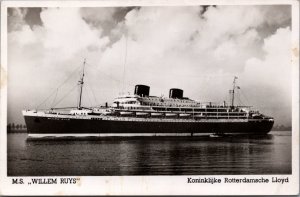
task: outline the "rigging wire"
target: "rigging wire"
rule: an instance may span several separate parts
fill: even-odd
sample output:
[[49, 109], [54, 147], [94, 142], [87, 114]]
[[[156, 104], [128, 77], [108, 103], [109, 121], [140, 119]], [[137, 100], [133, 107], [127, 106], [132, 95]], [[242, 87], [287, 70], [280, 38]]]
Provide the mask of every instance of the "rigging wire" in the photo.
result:
[[[171, 77], [175, 76], [180, 77], [197, 78], [202, 78], [209, 79], [219, 77], [224, 78], [226, 77], [231, 78], [234, 76], [231, 74], [209, 74], [193, 75], [185, 75], [173, 73], [164, 73], [164, 78], [165, 76], [165, 74], [167, 74]], [[126, 68], [126, 70], [135, 71], [133, 72], [147, 73], [151, 74], [155, 76], [160, 76], [161, 74], [161, 72], [155, 72], [152, 70], [143, 70], [138, 67], [133, 68], [135, 69]]]
[[[86, 65], [91, 66], [89, 67], [94, 69], [106, 77], [110, 79], [119, 84], [120, 84], [124, 83], [122, 81], [111, 76], [103, 72], [96, 67], [96, 66], [86, 63]], [[127, 85], [133, 86], [136, 84], [132, 84], [128, 82], [126, 82]]]
[[58, 105], [62, 100], [66, 98], [66, 96], [72, 92], [77, 86], [77, 83], [76, 85], [72, 87], [72, 89], [68, 92], [56, 103], [55, 103], [54, 107]]
[[55, 107], [53, 106], [56, 100], [58, 92], [59, 89], [57, 87], [56, 92], [56, 93], [53, 101], [51, 105], [51, 108]]
[[89, 83], [90, 85], [89, 80], [86, 81], [88, 81], [87, 85], [87, 86], [90, 90], [92, 93], [93, 99], [94, 97], [95, 104], [97, 104], [98, 103], [94, 92], [91, 86], [89, 85], [88, 85]]
[[[79, 84], [77, 84], [78, 88], [77, 86], [77, 94], [79, 95], [80, 93], [80, 88]], [[77, 97], [76, 95], [76, 99], [77, 107], [78, 108], [79, 99], [80, 99], [78, 95]]]
[[[199, 87], [198, 87], [194, 86], [196, 87], [190, 92], [195, 92], [189, 96], [192, 98], [195, 97], [200, 97], [200, 95], [208, 95], [211, 90], [211, 88], [206, 87], [208, 86], [204, 86], [201, 88], [201, 92], [199, 92]], [[222, 76], [218, 76], [212, 77], [208, 75], [205, 75], [201, 76], [194, 76], [192, 77], [205, 78], [207, 79], [205, 83], [211, 83], [210, 79], [211, 80], [214, 80], [215, 77], [220, 77]], [[226, 103], [226, 104], [230, 104], [231, 98], [230, 94], [225, 93], [223, 97], [223, 101], [227, 102]], [[226, 77], [230, 78], [230, 79], [234, 77], [234, 75], [227, 75], [223, 76]]]
[[[52, 108], [59, 104], [65, 97], [67, 95], [72, 92], [77, 85], [72, 88], [68, 93], [64, 95], [62, 99], [55, 103], [55, 101], [56, 101], [59, 89], [68, 81], [81, 66], [81, 65], [77, 67], [76, 67], [69, 77], [60, 84], [58, 88], [57, 88], [40, 104], [39, 104], [37, 108], [38, 108], [43, 104], [55, 93], [55, 96], [53, 101], [51, 105], [51, 109]], [[85, 64], [88, 65], [88, 66], [96, 70], [105, 76], [114, 81], [120, 83], [122, 83], [123, 87], [123, 91], [125, 91], [125, 87], [126, 70], [127, 52], [127, 45], [128, 39], [126, 36], [126, 44], [125, 42], [126, 47], [124, 60], [123, 73], [123, 81], [118, 80], [111, 76], [106, 74], [98, 69], [97, 67], [88, 63]], [[94, 92], [92, 88], [87, 84], [88, 87], [91, 91], [93, 96], [96, 103], [97, 104], [98, 103]], [[192, 77], [203, 77], [207, 78], [208, 76], [209, 78], [212, 76], [207, 75], [203, 75], [201, 76], [189, 76]], [[242, 103], [241, 100], [240, 95], [237, 96], [239, 102]], [[88, 95], [88, 98], [91, 105], [92, 105], [90, 95]], [[134, 84], [128, 83], [126, 83], [127, 85], [134, 86]], [[198, 92], [196, 92], [192, 95], [198, 94]]]
[[[96, 105], [98, 102], [97, 100], [93, 89], [92, 86], [88, 85], [93, 83], [90, 83], [90, 82], [89, 78], [86, 78], [87, 83], [87, 87], [89, 88], [92, 93], [92, 94], [93, 97]], [[88, 72], [88, 69], [86, 69], [86, 72]], [[89, 68], [88, 66], [87, 68]]]
[[[85, 91], [87, 92], [86, 96], [87, 95], [90, 106], [93, 106], [93, 102], [92, 104], [90, 96], [90, 91]], [[88, 83], [85, 83], [87, 88], [86, 89], [86, 90], [91, 88], [90, 87], [88, 84]]]
[[[98, 69], [98, 67], [88, 63], [85, 64], [89, 66], [89, 67], [94, 69], [106, 77], [112, 80], [117, 83], [124, 85], [131, 86], [135, 86], [136, 84], [131, 83], [127, 81], [128, 82], [122, 81], [113, 77], [112, 76], [105, 73]], [[212, 79], [216, 77], [226, 77], [231, 78], [234, 76], [232, 75], [222, 75], [224, 76], [218, 75], [213, 75], [215, 76], [209, 75], [197, 75], [199, 76], [193, 75], [194, 76], [188, 75], [180, 75], [172, 74], [171, 76], [189, 77], [199, 78]], [[149, 72], [147, 71], [146, 73], [150, 73], [156, 76], [158, 76], [162, 73], [154, 72]], [[144, 72], [145, 73], [145, 71], [140, 71], [136, 69], [129, 69], [132, 71]], [[193, 94], [193, 95], [201, 94], [197, 91]], [[128, 70], [128, 68], [125, 69]], [[206, 90], [207, 92], [207, 89]]]
[[241, 95], [244, 99], [246, 101], [246, 105], [249, 105], [250, 103], [246, 96], [243, 92], [244, 91], [240, 90]]
[[45, 103], [47, 103], [45, 102], [49, 100], [48, 99], [58, 90], [56, 89], [60, 89], [70, 78], [71, 80], [71, 78], [75, 73], [81, 66], [79, 66], [75, 68], [73, 72], [72, 72], [68, 78], [65, 78], [67, 79], [63, 81], [58, 87], [59, 88], [57, 88], [49, 94], [49, 96], [40, 103], [36, 108], [37, 109]]
[[123, 77], [122, 84], [123, 88], [122, 86], [122, 91], [125, 92], [125, 84], [126, 70], [127, 55], [127, 46], [128, 48], [127, 44], [128, 40], [128, 36], [126, 34], [125, 37], [126, 35], [125, 42], [125, 55], [124, 59], [123, 72]]
[[243, 103], [240, 97], [239, 91], [236, 91], [237, 104], [240, 106], [243, 106]]

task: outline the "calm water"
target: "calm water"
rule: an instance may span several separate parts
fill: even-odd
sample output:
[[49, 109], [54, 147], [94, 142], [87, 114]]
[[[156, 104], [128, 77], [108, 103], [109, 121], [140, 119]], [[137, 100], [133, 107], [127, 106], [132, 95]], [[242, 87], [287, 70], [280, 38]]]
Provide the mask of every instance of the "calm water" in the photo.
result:
[[169, 137], [107, 138], [98, 138], [94, 140], [55, 140], [33, 141], [26, 141], [27, 134], [8, 134], [8, 176], [24, 176], [85, 175], [155, 175], [203, 175], [207, 174], [211, 175], [248, 174], [291, 174], [291, 132], [272, 132], [268, 135], [264, 136], [237, 136], [217, 138], [203, 137]]

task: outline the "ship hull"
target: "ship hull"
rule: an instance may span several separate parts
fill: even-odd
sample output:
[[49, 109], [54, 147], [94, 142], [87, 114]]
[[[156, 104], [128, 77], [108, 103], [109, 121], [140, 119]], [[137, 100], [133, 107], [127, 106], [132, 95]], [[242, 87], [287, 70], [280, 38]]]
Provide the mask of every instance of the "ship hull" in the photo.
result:
[[74, 136], [126, 136], [131, 135], [136, 136], [171, 135], [195, 135], [203, 133], [218, 133], [241, 134], [265, 134], [269, 132], [273, 125], [274, 121], [264, 120], [232, 119], [228, 120], [217, 119], [215, 120], [171, 120], [139, 118], [117, 118], [113, 117], [97, 118], [86, 118], [54, 117], [30, 116], [24, 116], [29, 136]]

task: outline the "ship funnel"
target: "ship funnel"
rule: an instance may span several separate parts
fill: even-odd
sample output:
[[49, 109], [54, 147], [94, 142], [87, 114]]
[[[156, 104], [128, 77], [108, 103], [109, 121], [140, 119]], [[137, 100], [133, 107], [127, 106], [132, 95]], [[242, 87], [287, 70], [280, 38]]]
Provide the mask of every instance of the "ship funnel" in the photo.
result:
[[175, 88], [171, 88], [173, 89], [170, 89], [169, 94], [169, 98], [175, 98], [182, 99], [183, 97], [183, 90]]
[[144, 97], [149, 96], [150, 88], [149, 86], [143, 85], [136, 85], [135, 87], [134, 94], [136, 95], [140, 95], [138, 96]]

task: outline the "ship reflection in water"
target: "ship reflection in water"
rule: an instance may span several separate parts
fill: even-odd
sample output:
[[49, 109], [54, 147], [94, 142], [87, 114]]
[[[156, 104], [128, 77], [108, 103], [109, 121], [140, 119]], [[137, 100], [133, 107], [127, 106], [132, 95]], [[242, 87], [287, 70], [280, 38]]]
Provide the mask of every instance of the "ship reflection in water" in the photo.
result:
[[203, 175], [256, 174], [291, 174], [291, 132], [281, 131], [272, 131], [269, 135], [261, 136], [229, 136], [217, 138], [207, 137], [165, 137], [105, 138], [73, 140], [58, 140], [26, 141], [27, 134], [8, 134], [8, 176], [38, 176], [73, 175], [90, 176], [113, 175]]

